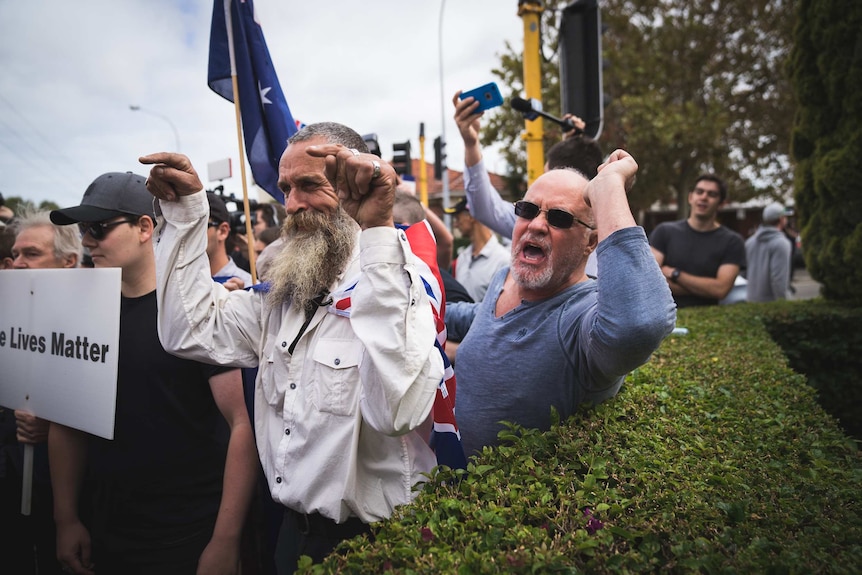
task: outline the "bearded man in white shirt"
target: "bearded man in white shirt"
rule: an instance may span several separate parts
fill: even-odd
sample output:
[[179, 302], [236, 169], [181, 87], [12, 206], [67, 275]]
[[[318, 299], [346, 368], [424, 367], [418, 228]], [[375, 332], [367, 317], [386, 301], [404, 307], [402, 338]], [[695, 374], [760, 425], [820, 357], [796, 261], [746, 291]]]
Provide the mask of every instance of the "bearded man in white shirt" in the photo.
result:
[[254, 402], [258, 450], [272, 497], [286, 508], [275, 558], [279, 573], [292, 573], [301, 554], [319, 561], [342, 540], [368, 531], [368, 524], [389, 517], [396, 506], [412, 501], [414, 485], [437, 463], [433, 453], [416, 429], [429, 417], [444, 363], [435, 347], [436, 330], [431, 306], [406, 236], [394, 226], [392, 210], [397, 179], [391, 166], [368, 152], [362, 137], [350, 128], [329, 122], [310, 125], [291, 137], [279, 165], [279, 185], [285, 195], [284, 244], [268, 272], [270, 291], [232, 291], [211, 281], [206, 253], [207, 200], [198, 176], [185, 156], [163, 152], [140, 158], [142, 163], [153, 164], [147, 186], [160, 203], [162, 214], [156, 251], [160, 334], [165, 348], [182, 356], [225, 365], [259, 367]]

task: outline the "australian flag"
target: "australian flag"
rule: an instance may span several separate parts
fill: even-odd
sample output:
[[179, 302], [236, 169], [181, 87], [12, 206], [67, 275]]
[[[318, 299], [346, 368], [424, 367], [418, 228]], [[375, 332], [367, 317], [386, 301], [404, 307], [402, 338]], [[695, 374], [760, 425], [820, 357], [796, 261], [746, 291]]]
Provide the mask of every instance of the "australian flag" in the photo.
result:
[[208, 84], [211, 89], [229, 101], [234, 102], [231, 68], [229, 38], [226, 22], [225, 3], [230, 3], [233, 42], [240, 108], [246, 153], [254, 180], [264, 190], [284, 205], [284, 196], [277, 186], [279, 161], [287, 143], [287, 139], [297, 131], [297, 125], [292, 116], [281, 88], [265, 41], [262, 29], [255, 16], [252, 0], [214, 0], [210, 42]]

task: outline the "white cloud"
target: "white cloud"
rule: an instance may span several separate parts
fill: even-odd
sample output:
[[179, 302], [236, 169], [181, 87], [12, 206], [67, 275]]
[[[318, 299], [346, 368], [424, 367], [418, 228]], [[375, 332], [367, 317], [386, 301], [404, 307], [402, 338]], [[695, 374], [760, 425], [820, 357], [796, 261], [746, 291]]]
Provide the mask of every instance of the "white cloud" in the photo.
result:
[[[200, 0], [89, 0], [81, 3], [58, 0], [0, 1], [0, 192], [7, 196], [20, 196], [34, 201], [51, 200], [63, 206], [77, 204], [86, 186], [102, 172], [130, 170], [145, 174], [147, 169], [136, 161], [141, 154], [176, 148], [175, 125], [181, 146], [205, 180], [207, 163], [228, 157], [233, 159], [235, 177], [225, 187], [240, 192], [238, 153], [233, 107], [206, 87], [211, 3]], [[419, 123], [425, 122], [425, 161], [433, 161], [432, 141], [440, 133], [444, 115], [450, 166], [462, 168], [463, 148], [452, 117], [451, 95], [458, 89], [469, 89], [495, 79], [491, 74], [508, 40], [517, 50], [522, 46], [523, 26], [515, 0], [448, 0], [443, 11], [443, 109], [441, 105], [439, 58], [440, 2], [391, 0], [307, 2], [257, 0], [255, 5], [292, 114], [304, 122], [331, 120], [347, 124], [361, 133], [377, 132], [384, 157], [391, 157], [392, 143], [410, 139], [418, 158]], [[485, 151], [492, 168], [502, 172], [504, 167], [492, 150]], [[131, 112], [130, 104], [141, 106], [141, 112]]]

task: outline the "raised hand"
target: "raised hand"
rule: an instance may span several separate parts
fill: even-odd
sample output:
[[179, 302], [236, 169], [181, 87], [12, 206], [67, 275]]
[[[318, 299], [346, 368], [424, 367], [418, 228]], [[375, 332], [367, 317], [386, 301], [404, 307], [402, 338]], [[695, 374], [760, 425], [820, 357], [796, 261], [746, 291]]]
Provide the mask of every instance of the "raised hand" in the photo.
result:
[[455, 108], [455, 113], [454, 117], [465, 146], [469, 148], [478, 144], [479, 133], [480, 129], [480, 119], [484, 112], [477, 112], [479, 106], [479, 102], [473, 98], [469, 97], [462, 100], [460, 98], [461, 93], [460, 89], [453, 97], [453, 104]]
[[394, 225], [392, 213], [397, 176], [391, 165], [372, 154], [364, 154], [337, 144], [328, 144], [308, 147], [306, 151], [310, 156], [325, 158], [325, 175], [335, 190], [342, 207], [364, 229], [372, 227]]
[[621, 149], [617, 149], [608, 156], [607, 160], [597, 168], [598, 174], [608, 176], [612, 174], [616, 174], [622, 176], [624, 183], [625, 191], [629, 192], [634, 184], [638, 165], [634, 158], [627, 152]]
[[153, 165], [146, 184], [147, 188], [153, 195], [161, 200], [170, 201], [176, 201], [179, 196], [191, 195], [204, 189], [200, 180], [188, 157], [182, 154], [161, 152], [140, 157], [139, 162]]

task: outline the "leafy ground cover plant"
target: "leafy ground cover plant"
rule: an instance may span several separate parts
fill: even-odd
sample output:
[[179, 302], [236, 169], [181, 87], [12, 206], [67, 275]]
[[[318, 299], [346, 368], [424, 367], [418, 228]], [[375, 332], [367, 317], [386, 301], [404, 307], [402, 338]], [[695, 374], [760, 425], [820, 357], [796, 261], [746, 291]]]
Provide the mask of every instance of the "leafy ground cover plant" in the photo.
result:
[[320, 565], [301, 564], [300, 573], [594, 573], [856, 573], [862, 562], [862, 458], [856, 444], [817, 402], [818, 394], [803, 375], [791, 369], [781, 347], [770, 337], [767, 318], [826, 313], [830, 305], [791, 302], [680, 310], [677, 324], [690, 330], [687, 336], [667, 338], [648, 364], [632, 373], [617, 398], [581, 412], [543, 433], [510, 425], [503, 433], [505, 443], [474, 458], [466, 474], [438, 467], [413, 502], [391, 520], [375, 525], [374, 537], [350, 540]]

